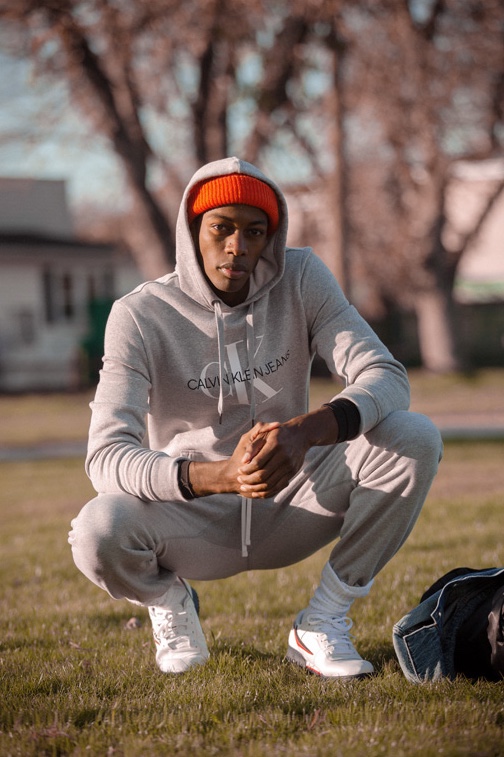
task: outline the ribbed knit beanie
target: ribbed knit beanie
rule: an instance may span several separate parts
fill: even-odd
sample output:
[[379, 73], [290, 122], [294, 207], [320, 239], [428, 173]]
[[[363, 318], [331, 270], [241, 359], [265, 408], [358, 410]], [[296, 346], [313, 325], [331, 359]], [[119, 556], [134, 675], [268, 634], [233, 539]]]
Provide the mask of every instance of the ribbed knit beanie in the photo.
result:
[[277, 197], [273, 189], [265, 183], [251, 176], [244, 174], [229, 174], [201, 182], [193, 187], [189, 194], [187, 202], [188, 218], [190, 223], [197, 216], [211, 209], [234, 204], [242, 204], [256, 207], [264, 211], [268, 217], [268, 230], [271, 234], [277, 229], [279, 221], [279, 213]]

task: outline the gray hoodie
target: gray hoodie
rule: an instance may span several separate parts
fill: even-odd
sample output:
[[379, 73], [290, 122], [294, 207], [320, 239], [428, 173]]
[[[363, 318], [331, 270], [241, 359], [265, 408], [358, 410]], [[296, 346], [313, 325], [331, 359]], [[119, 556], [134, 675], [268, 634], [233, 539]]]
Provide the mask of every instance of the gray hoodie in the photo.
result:
[[[287, 204], [278, 187], [255, 167], [234, 157], [206, 165], [193, 176], [182, 198], [176, 230], [176, 271], [161, 278], [143, 284], [114, 304], [107, 324], [103, 365], [92, 409], [86, 470], [96, 490], [101, 493], [126, 492], [145, 500], [170, 501], [184, 500], [178, 484], [178, 462], [183, 459], [214, 461], [231, 455], [239, 439], [255, 421], [285, 421], [307, 411], [310, 371], [314, 355], [322, 357], [331, 373], [340, 376], [345, 388], [337, 395], [355, 402], [361, 415], [361, 433], [365, 433], [393, 411], [409, 407], [409, 387], [406, 373], [345, 297], [331, 273], [310, 248], [286, 248]], [[247, 300], [236, 307], [227, 307], [209, 286], [198, 262], [187, 219], [186, 200], [190, 187], [203, 179], [231, 173], [247, 173], [269, 184], [279, 196], [280, 220], [252, 276]]]

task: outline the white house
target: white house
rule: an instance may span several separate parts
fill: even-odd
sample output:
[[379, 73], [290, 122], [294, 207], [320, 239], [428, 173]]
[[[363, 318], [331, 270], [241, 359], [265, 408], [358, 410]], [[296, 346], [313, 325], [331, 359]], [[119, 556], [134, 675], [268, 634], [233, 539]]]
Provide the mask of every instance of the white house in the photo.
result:
[[64, 181], [0, 178], [0, 392], [69, 389], [79, 385], [85, 365], [82, 346], [86, 339], [93, 338], [92, 330], [95, 325], [90, 314], [101, 303], [104, 309], [111, 300], [134, 287], [139, 281], [138, 273], [132, 264], [124, 261], [112, 245], [82, 242], [75, 237], [72, 230], [72, 221], [65, 198]]

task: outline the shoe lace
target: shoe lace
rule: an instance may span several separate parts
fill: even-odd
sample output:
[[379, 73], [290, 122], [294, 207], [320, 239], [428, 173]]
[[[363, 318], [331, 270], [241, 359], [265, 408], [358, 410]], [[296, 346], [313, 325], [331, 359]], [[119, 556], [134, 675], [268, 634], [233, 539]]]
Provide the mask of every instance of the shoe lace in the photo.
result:
[[307, 618], [308, 623], [312, 626], [315, 632], [322, 635], [321, 642], [328, 652], [336, 650], [341, 654], [347, 653], [356, 653], [349, 632], [353, 625], [352, 620], [348, 617], [330, 617], [314, 614], [310, 614]]
[[173, 647], [181, 646], [190, 644], [191, 640], [191, 619], [190, 615], [182, 603], [169, 608], [153, 608], [152, 614], [155, 618], [157, 627], [153, 629], [155, 638], [159, 641], [164, 641], [169, 643]]

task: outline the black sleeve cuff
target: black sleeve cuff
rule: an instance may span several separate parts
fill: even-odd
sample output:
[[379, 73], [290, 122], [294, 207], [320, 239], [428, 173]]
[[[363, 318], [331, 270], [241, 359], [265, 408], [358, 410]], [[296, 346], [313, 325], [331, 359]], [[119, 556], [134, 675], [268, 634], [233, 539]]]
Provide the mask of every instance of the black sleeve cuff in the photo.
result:
[[360, 429], [361, 418], [359, 410], [355, 404], [349, 400], [344, 398], [339, 398], [323, 405], [331, 408], [338, 424], [339, 433], [336, 441], [337, 443], [351, 440], [357, 437]]
[[191, 500], [195, 498], [195, 495], [190, 484], [188, 472], [189, 466], [191, 462], [190, 460], [181, 460], [178, 464], [178, 484], [181, 492], [184, 498], [188, 500]]

